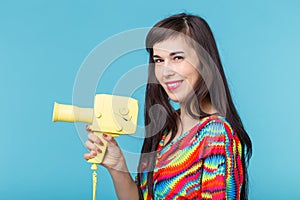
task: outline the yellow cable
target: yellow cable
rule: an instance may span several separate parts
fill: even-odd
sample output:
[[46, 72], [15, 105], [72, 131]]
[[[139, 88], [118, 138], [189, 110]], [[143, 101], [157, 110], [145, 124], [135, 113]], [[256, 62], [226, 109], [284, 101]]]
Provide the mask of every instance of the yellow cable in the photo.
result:
[[96, 172], [98, 169], [98, 167], [96, 163], [93, 163], [91, 167], [91, 170], [95, 171], [93, 173], [93, 200], [96, 200], [96, 194], [97, 180], [97, 172]]

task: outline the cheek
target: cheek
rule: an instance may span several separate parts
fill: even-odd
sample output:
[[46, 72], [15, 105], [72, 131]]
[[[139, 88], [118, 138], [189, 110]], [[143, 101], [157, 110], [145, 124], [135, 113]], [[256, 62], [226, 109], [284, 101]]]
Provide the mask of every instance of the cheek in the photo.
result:
[[197, 82], [200, 77], [200, 73], [199, 75], [200, 72], [196, 69], [192, 67], [193, 68], [190, 68], [187, 70], [183, 72], [184, 77], [191, 83], [189, 84], [193, 84], [193, 85]]
[[162, 78], [162, 71], [157, 67], [155, 67], [154, 73], [157, 80], [160, 82]]
[[176, 73], [183, 77], [188, 79], [192, 79], [198, 76], [199, 73], [193, 66], [189, 65], [182, 65], [176, 69]]
[[193, 83], [194, 84], [199, 80], [200, 76], [199, 71], [195, 71], [191, 74], [190, 78], [191, 76], [191, 80]]

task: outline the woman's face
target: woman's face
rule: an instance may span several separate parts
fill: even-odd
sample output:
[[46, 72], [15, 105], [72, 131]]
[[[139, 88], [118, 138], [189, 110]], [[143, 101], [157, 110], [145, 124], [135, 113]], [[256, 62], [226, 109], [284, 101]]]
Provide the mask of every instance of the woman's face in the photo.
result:
[[192, 92], [195, 85], [200, 76], [198, 68], [199, 63], [197, 54], [192, 47], [186, 42], [184, 38], [179, 36], [177, 37], [172, 37], [158, 43], [154, 44], [153, 49], [153, 58], [155, 65], [155, 74], [157, 79], [164, 89], [172, 101], [182, 103], [187, 96]]

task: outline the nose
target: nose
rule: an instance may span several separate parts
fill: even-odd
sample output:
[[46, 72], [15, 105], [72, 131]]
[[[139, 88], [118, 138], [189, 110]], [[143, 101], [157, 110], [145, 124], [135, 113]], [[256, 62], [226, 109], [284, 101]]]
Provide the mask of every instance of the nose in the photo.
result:
[[165, 62], [163, 68], [163, 75], [164, 77], [168, 77], [174, 75], [175, 73], [175, 71], [173, 70], [171, 65], [169, 64], [171, 63]]

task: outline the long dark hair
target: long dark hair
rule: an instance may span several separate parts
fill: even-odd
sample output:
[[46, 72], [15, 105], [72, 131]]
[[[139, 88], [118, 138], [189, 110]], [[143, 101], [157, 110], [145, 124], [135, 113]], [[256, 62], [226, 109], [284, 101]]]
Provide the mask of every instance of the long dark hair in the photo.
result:
[[157, 23], [149, 32], [146, 39], [146, 48], [149, 54], [148, 82], [146, 88], [145, 111], [145, 119], [146, 134], [141, 152], [141, 156], [138, 168], [139, 173], [137, 181], [141, 180], [141, 174], [144, 169], [147, 173], [147, 186], [149, 194], [153, 197], [153, 172], [156, 156], [156, 151], [159, 143], [164, 132], [168, 130], [172, 133], [170, 141], [174, 138], [178, 130], [177, 122], [180, 120], [180, 113], [175, 110], [171, 104], [167, 94], [157, 80], [154, 72], [153, 49], [153, 45], [169, 38], [178, 36], [182, 34], [189, 38], [189, 40], [199, 57], [200, 66], [199, 67], [201, 72], [200, 77], [196, 85], [194, 93], [189, 96], [187, 101], [189, 106], [186, 107], [189, 114], [195, 118], [201, 118], [207, 116], [199, 107], [201, 101], [208, 98], [218, 111], [222, 115], [229, 121], [239, 138], [242, 145], [242, 160], [244, 177], [241, 194], [241, 199], [248, 199], [248, 181], [247, 168], [249, 160], [252, 154], [252, 143], [244, 127], [236, 109], [233, 103], [214, 37], [210, 28], [206, 21], [198, 16], [183, 13], [171, 16]]

